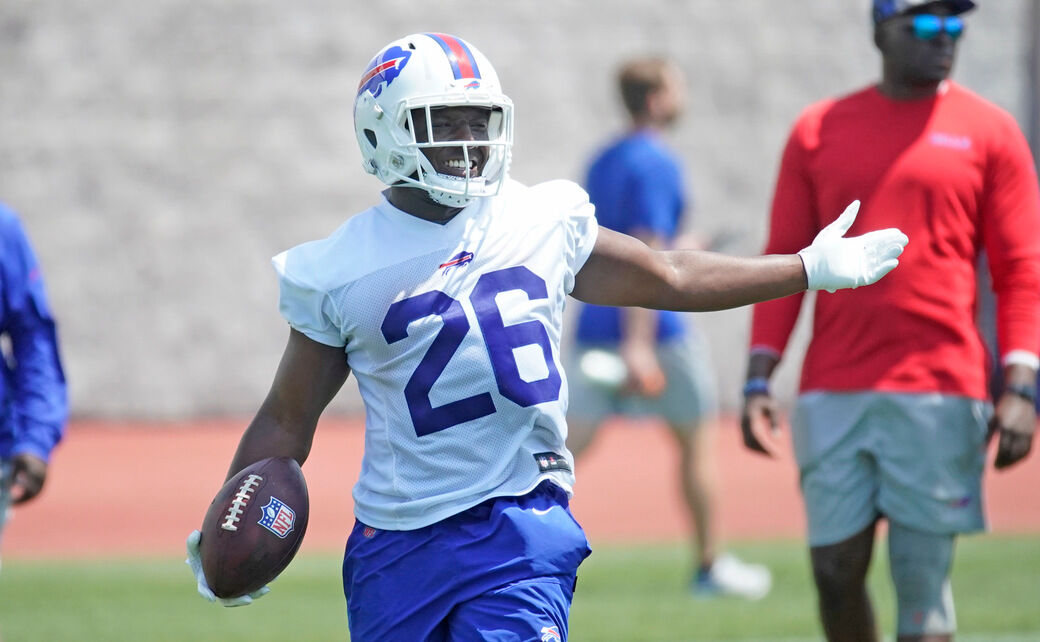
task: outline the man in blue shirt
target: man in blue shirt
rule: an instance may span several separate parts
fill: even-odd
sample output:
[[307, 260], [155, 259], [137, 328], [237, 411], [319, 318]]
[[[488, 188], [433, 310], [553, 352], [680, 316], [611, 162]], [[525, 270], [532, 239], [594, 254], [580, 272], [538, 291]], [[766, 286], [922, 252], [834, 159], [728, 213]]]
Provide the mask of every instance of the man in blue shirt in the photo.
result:
[[[680, 473], [685, 502], [695, 528], [692, 544], [697, 569], [690, 588], [698, 595], [732, 594], [755, 599], [767, 594], [772, 580], [765, 567], [746, 564], [731, 555], [717, 555], [713, 513], [715, 483], [711, 428], [715, 412], [714, 377], [702, 339], [677, 312], [585, 305], [580, 313], [572, 368], [568, 447], [577, 458], [592, 440], [598, 426], [610, 414], [655, 415], [666, 420], [680, 450]], [[682, 75], [675, 65], [660, 58], [633, 60], [622, 67], [619, 76], [620, 95], [631, 118], [631, 130], [600, 153], [591, 164], [586, 185], [600, 225], [639, 238], [655, 249], [674, 248], [687, 202], [681, 164], [661, 138], [681, 114], [684, 96]]]
[[67, 416], [66, 384], [59, 356], [55, 326], [47, 301], [40, 268], [20, 222], [13, 212], [0, 203], [0, 346], [2, 354], [0, 360], [0, 517], [0, 535], [10, 506], [27, 502], [38, 495], [45, 482], [51, 452], [62, 437]]

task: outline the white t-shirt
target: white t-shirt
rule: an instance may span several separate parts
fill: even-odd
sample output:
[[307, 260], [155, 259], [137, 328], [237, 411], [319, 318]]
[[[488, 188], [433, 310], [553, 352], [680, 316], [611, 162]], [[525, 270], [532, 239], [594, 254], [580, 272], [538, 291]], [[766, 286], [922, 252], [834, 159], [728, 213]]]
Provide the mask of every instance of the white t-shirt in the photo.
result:
[[301, 244], [272, 259], [280, 278], [280, 310], [293, 328], [321, 344], [344, 347], [350, 368], [357, 378], [366, 410], [365, 450], [360, 476], [352, 492], [359, 521], [381, 529], [410, 530], [434, 523], [492, 497], [524, 494], [547, 478], [571, 492], [574, 460], [565, 447], [567, 391], [559, 350], [566, 295], [573, 289], [575, 276], [593, 249], [598, 228], [587, 194], [573, 182], [554, 181], [531, 187], [510, 180], [497, 196], [478, 199], [442, 226], [400, 211], [385, 201], [349, 219], [327, 239]]

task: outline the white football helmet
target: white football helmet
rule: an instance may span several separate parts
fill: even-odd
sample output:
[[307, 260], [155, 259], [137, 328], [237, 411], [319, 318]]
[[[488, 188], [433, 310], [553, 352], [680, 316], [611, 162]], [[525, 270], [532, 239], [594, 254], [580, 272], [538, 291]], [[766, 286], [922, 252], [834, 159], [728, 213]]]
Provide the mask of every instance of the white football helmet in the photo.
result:
[[[501, 92], [498, 76], [488, 59], [469, 43], [447, 34], [427, 33], [410, 35], [390, 43], [372, 59], [361, 79], [354, 107], [354, 124], [365, 170], [389, 185], [407, 185], [426, 190], [435, 202], [451, 207], [463, 207], [477, 197], [495, 195], [506, 180], [513, 136], [513, 108], [511, 100]], [[430, 109], [447, 106], [488, 107], [491, 111], [487, 141], [433, 141]], [[471, 148], [486, 147], [488, 159], [480, 175], [462, 177], [438, 173], [422, 151], [429, 147], [462, 147], [467, 166]], [[425, 109], [426, 143], [416, 142], [413, 112], [417, 109]]]

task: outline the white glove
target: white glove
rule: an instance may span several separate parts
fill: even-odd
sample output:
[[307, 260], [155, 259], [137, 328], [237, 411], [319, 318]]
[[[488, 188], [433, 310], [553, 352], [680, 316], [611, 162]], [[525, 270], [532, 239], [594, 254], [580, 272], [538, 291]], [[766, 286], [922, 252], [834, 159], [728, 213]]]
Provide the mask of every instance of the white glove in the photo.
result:
[[234, 607], [248, 605], [255, 600], [269, 592], [269, 588], [265, 586], [252, 593], [234, 598], [217, 598], [207, 584], [202, 567], [200, 552], [201, 531], [195, 530], [187, 537], [186, 547], [188, 556], [186, 562], [190, 567], [196, 578], [198, 592], [202, 597], [210, 602], [217, 602], [226, 607]]
[[845, 234], [854, 222], [860, 206], [860, 200], [852, 202], [838, 218], [819, 232], [810, 246], [798, 252], [802, 260], [810, 290], [825, 290], [832, 293], [839, 289], [852, 288], [873, 284], [898, 265], [898, 259], [909, 239], [897, 227], [873, 231], [856, 237], [844, 238]]

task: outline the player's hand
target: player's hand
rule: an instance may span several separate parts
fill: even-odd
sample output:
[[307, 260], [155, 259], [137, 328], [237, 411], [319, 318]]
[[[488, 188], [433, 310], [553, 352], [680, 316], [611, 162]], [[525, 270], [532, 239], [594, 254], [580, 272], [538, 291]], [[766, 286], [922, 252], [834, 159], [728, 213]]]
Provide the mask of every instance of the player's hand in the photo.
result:
[[1015, 394], [1005, 393], [999, 399], [989, 426], [989, 438], [998, 435], [998, 444], [996, 457], [994, 463], [995, 468], [1002, 469], [1009, 467], [1024, 459], [1030, 451], [1036, 426], [1036, 411], [1034, 403]]
[[854, 222], [861, 203], [857, 200], [852, 202], [838, 218], [819, 232], [810, 246], [797, 253], [802, 259], [807, 278], [808, 289], [834, 292], [839, 289], [853, 288], [874, 283], [898, 265], [898, 258], [908, 242], [908, 237], [896, 228], [872, 231], [857, 237], [845, 238], [845, 234]]
[[779, 408], [774, 399], [768, 394], [752, 394], [745, 399], [741, 417], [741, 428], [744, 445], [750, 450], [771, 457], [778, 457], [781, 451], [779, 440]]
[[23, 453], [13, 456], [10, 482], [12, 503], [19, 504], [29, 501], [38, 495], [42, 489], [47, 475], [48, 465], [46, 461], [32, 454]]
[[269, 592], [269, 588], [265, 586], [255, 592], [235, 598], [217, 598], [209, 587], [202, 569], [200, 551], [201, 531], [195, 530], [189, 534], [186, 542], [187, 556], [186, 562], [190, 567], [196, 579], [198, 593], [209, 602], [219, 602], [222, 606], [229, 607], [245, 606]]

